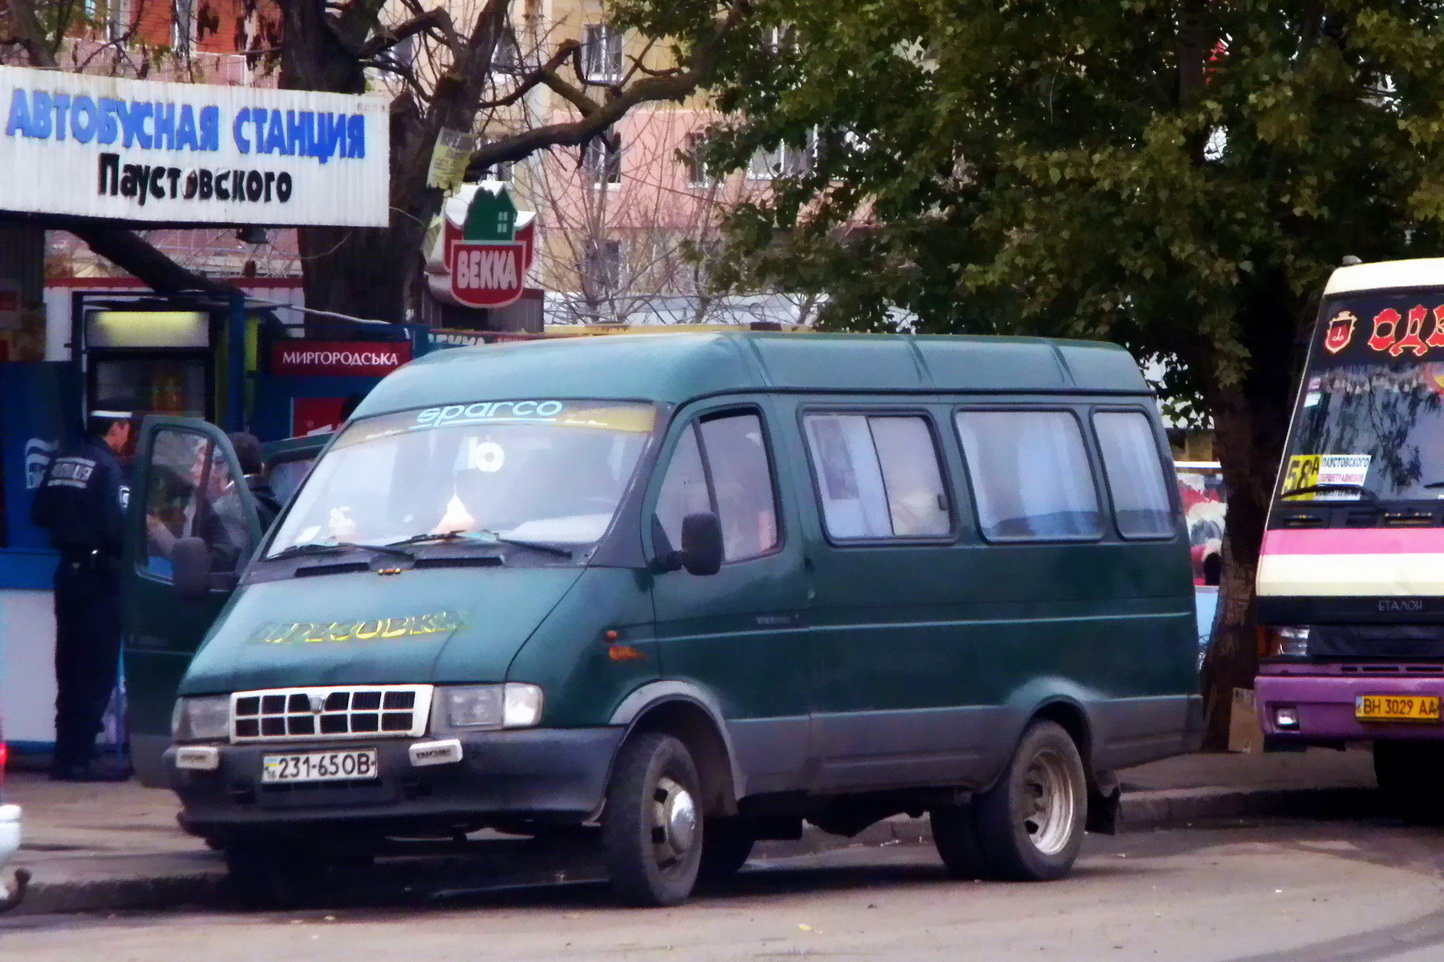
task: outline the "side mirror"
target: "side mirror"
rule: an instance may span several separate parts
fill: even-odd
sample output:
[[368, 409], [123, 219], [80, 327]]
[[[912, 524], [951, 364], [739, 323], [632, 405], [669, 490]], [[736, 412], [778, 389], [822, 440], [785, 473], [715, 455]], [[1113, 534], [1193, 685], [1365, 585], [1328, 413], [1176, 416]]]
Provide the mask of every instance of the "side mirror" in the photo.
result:
[[209, 547], [204, 540], [196, 537], [186, 537], [177, 540], [172, 547], [171, 558], [173, 584], [178, 595], [185, 600], [197, 600], [205, 598], [210, 590], [211, 574], [211, 557]]
[[719, 518], [715, 513], [707, 512], [687, 515], [683, 520], [681, 538], [682, 546], [677, 558], [683, 568], [691, 574], [700, 576], [717, 574], [723, 559], [723, 536]]

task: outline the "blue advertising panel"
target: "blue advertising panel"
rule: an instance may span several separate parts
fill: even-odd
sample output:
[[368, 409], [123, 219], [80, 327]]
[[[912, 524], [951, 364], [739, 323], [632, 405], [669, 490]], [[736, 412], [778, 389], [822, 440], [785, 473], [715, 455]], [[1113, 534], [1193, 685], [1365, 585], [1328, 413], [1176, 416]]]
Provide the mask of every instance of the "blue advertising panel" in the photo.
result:
[[75, 436], [79, 380], [74, 365], [62, 362], [0, 364], [0, 502], [3, 506], [3, 539], [0, 543], [0, 588], [50, 588], [54, 564], [46, 532], [30, 524], [29, 511], [34, 492], [55, 449]]

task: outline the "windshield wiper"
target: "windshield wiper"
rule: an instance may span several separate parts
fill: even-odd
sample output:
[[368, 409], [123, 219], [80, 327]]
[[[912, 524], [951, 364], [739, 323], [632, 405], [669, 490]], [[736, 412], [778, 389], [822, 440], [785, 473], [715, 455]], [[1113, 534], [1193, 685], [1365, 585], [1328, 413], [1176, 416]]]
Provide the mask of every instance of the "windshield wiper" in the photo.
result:
[[551, 544], [504, 537], [492, 531], [470, 532], [451, 531], [436, 533], [426, 533], [415, 535], [392, 543], [387, 547], [398, 548], [402, 546], [441, 542], [463, 542], [480, 545], [502, 544], [527, 548], [567, 558], [573, 556], [571, 551]]
[[1348, 483], [1324, 483], [1297, 487], [1281, 492], [1280, 499], [1309, 493], [1338, 491], [1355, 493], [1367, 496], [1368, 500], [1376, 502], [1380, 499], [1377, 494], [1363, 485]]
[[301, 543], [290, 546], [277, 553], [266, 556], [265, 560], [279, 560], [302, 555], [325, 553], [347, 550], [362, 550], [378, 553], [387, 554], [414, 560], [416, 556], [396, 546], [359, 543], [342, 541], [319, 541]]

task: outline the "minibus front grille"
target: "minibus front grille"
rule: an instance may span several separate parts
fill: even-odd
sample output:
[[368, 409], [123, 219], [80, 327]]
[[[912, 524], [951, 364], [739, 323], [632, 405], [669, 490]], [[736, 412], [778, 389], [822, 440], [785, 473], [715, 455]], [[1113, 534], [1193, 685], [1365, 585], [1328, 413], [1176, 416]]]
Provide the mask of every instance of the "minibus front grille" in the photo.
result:
[[231, 740], [236, 743], [260, 743], [396, 737], [419, 737], [427, 731], [432, 694], [431, 685], [395, 685], [285, 688], [235, 692], [231, 697]]

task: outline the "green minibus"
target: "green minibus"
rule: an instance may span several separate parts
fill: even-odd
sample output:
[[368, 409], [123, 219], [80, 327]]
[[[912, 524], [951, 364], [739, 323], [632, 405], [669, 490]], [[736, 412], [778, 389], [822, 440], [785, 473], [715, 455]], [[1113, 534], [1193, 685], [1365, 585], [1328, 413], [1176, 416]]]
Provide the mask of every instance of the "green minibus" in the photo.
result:
[[799, 838], [805, 822], [847, 836], [896, 813], [929, 813], [941, 860], [957, 877], [1047, 880], [1069, 872], [1086, 830], [1112, 831], [1118, 813], [1117, 769], [1194, 749], [1201, 731], [1189, 538], [1155, 401], [1130, 355], [1104, 343], [970, 337], [737, 333], [665, 334], [538, 341], [437, 352], [388, 375], [326, 446], [270, 531], [263, 534], [225, 438], [203, 422], [150, 419], [137, 458], [127, 570], [128, 666], [142, 686], [179, 693], [171, 719], [142, 713], [132, 730], [183, 804], [183, 826], [225, 852], [235, 878], [256, 886], [368, 857], [398, 839], [454, 839], [485, 828], [530, 835], [594, 828], [616, 894], [629, 904], [669, 905], [743, 866], [757, 838]]

